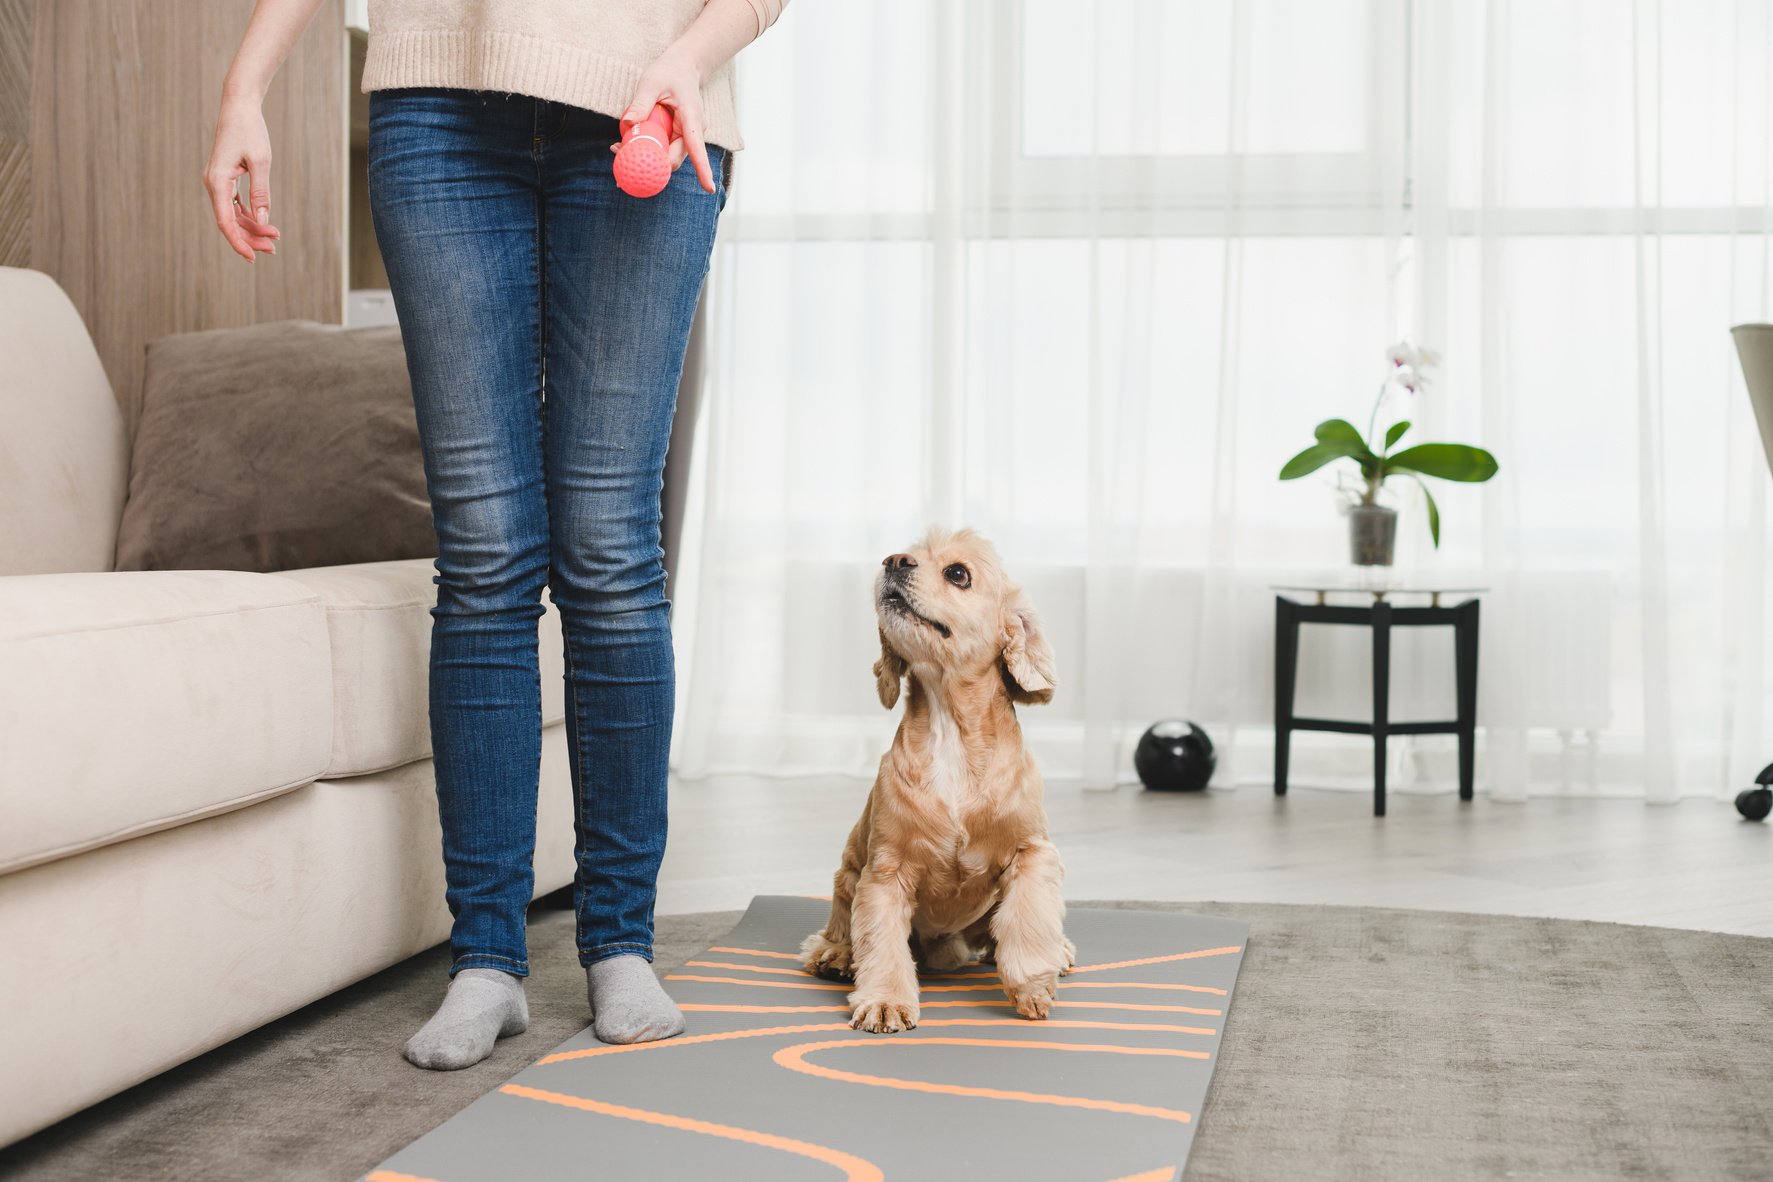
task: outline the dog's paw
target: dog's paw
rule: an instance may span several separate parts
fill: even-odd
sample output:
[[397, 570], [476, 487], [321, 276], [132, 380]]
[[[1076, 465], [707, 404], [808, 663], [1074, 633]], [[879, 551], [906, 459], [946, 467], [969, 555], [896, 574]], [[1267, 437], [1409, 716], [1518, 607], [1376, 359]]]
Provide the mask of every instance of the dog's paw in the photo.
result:
[[1067, 937], [1061, 937], [1065, 961], [1064, 966], [1060, 971], [1061, 975], [1069, 973], [1074, 968], [1076, 961], [1076, 949], [1074, 943]]
[[853, 978], [853, 953], [850, 944], [831, 942], [822, 931], [808, 937], [801, 948], [802, 964], [808, 973], [839, 980], [849, 980]]
[[850, 1024], [853, 1028], [875, 1033], [891, 1033], [912, 1029], [917, 1025], [919, 1010], [916, 1002], [883, 1000], [859, 1003], [855, 1006]]
[[949, 973], [974, 962], [974, 951], [959, 933], [953, 933], [925, 943], [921, 958], [923, 971], [935, 974]]
[[1047, 973], [1015, 986], [1006, 986], [1006, 994], [1020, 1016], [1030, 1020], [1043, 1020], [1048, 1017], [1057, 989], [1056, 974]]

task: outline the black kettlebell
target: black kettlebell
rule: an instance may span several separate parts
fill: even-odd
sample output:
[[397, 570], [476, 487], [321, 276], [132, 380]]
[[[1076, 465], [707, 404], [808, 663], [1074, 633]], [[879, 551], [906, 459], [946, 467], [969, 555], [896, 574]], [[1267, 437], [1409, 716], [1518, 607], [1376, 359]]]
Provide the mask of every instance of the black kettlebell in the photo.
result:
[[1216, 755], [1208, 733], [1192, 722], [1181, 720], [1164, 720], [1154, 724], [1144, 732], [1135, 750], [1134, 761], [1136, 770], [1145, 788], [1166, 791], [1199, 791], [1205, 789], [1216, 767]]
[[1763, 821], [1773, 812], [1773, 765], [1770, 765], [1761, 772], [1756, 781], [1759, 787], [1746, 790], [1738, 794], [1735, 801], [1737, 809], [1742, 816], [1751, 821]]

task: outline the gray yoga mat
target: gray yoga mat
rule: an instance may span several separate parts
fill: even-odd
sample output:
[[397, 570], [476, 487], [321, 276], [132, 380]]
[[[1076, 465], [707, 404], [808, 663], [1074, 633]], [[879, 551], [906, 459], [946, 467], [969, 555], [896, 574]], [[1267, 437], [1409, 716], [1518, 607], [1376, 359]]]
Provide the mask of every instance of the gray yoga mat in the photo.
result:
[[758, 896], [730, 935], [665, 980], [686, 1013], [688, 1031], [676, 1039], [628, 1048], [604, 1045], [587, 1029], [382, 1164], [365, 1182], [494, 1182], [516, 1177], [764, 1178], [812, 1182], [960, 1177], [1028, 1182], [1164, 1182], [1180, 1176], [1207, 1093], [1249, 928], [1241, 921], [1171, 912], [1071, 909], [1065, 927], [1078, 949], [1077, 970], [1063, 979], [1050, 1020], [1035, 1023], [1017, 1017], [989, 964], [922, 979], [920, 1025], [913, 1031], [881, 1036], [848, 1029], [844, 985], [805, 975], [794, 956], [803, 938], [824, 923], [829, 904], [807, 896]]

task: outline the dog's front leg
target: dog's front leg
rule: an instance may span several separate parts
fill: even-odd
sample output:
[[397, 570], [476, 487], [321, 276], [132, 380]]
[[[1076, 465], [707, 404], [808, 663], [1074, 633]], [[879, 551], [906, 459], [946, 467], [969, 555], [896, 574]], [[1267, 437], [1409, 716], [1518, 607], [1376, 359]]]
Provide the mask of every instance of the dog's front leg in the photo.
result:
[[909, 942], [915, 899], [915, 885], [903, 880], [897, 867], [882, 867], [871, 864], [861, 873], [851, 918], [856, 987], [849, 995], [853, 1027], [873, 1032], [888, 1033], [916, 1027], [919, 1011], [916, 972]]
[[1064, 870], [1053, 844], [1043, 838], [1026, 842], [1011, 859], [1003, 874], [1000, 903], [991, 919], [991, 931], [996, 943], [996, 963], [1008, 997], [1023, 1018], [1046, 1019], [1056, 992], [1058, 975], [1070, 968], [1073, 954], [1061, 927], [1065, 909], [1060, 890]]
[[835, 979], [845, 980], [853, 978], [852, 911], [858, 879], [858, 870], [846, 852], [843, 864], [834, 876], [831, 910], [825, 927], [806, 938], [801, 947], [801, 962], [808, 972]]

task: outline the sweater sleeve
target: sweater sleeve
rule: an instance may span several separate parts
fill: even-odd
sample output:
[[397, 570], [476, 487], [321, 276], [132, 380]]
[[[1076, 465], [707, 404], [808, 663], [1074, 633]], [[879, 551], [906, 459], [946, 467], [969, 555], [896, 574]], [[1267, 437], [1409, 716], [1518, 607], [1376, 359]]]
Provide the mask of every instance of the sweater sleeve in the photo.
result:
[[788, 0], [747, 0], [758, 21], [757, 36], [761, 36], [780, 16]]

